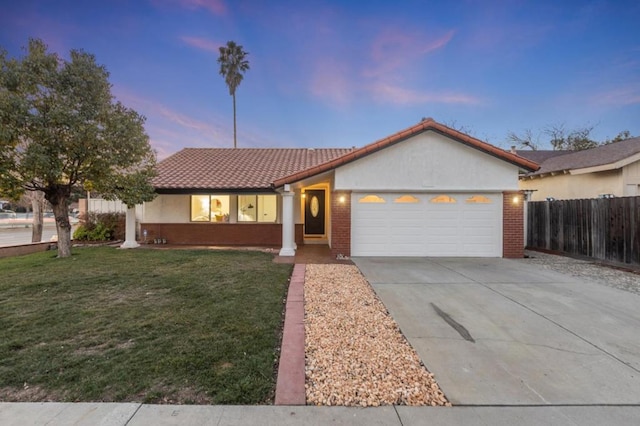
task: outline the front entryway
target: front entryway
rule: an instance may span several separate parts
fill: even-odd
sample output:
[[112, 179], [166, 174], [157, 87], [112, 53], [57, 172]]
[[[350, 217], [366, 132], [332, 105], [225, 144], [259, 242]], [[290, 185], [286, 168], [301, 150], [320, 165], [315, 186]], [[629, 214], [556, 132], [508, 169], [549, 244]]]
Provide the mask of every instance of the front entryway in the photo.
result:
[[307, 190], [305, 193], [305, 215], [304, 232], [305, 236], [317, 237], [321, 237], [325, 235], [325, 190]]

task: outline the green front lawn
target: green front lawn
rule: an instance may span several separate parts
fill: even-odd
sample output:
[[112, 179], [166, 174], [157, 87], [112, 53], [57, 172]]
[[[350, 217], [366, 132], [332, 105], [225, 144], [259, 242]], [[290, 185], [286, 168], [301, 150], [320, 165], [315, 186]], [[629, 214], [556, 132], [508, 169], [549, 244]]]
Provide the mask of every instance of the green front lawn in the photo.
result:
[[57, 260], [55, 251], [0, 260], [0, 401], [135, 401], [151, 403], [257, 404], [271, 402], [275, 384], [274, 363], [277, 357], [284, 301], [291, 265], [274, 264], [270, 254], [243, 251], [169, 250], [124, 250], [103, 247], [75, 249], [71, 258]]

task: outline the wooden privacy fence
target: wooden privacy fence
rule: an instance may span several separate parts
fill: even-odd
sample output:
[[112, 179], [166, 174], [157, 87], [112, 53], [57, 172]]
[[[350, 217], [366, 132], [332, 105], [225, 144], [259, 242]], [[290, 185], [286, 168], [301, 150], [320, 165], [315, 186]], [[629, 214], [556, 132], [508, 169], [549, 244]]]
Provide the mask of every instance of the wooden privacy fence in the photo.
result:
[[640, 197], [622, 197], [620, 198], [566, 200], [528, 202], [527, 223], [527, 247], [538, 248], [591, 257], [597, 259], [640, 266]]

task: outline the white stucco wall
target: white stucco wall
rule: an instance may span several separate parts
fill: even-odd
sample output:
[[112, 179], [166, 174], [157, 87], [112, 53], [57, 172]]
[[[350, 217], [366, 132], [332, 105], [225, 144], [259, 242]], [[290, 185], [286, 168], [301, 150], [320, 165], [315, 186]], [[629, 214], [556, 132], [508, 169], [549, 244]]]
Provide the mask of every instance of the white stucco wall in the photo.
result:
[[518, 167], [434, 132], [428, 131], [341, 167], [335, 169], [335, 190], [371, 191], [390, 190], [413, 191], [446, 190], [453, 191], [484, 190], [489, 191], [518, 190]]
[[623, 181], [624, 187], [623, 191], [625, 196], [636, 196], [640, 195], [640, 160], [623, 167]]
[[609, 171], [576, 175], [564, 174], [531, 179], [524, 179], [520, 181], [520, 189], [525, 190], [536, 190], [532, 193], [530, 201], [544, 201], [548, 197], [552, 197], [558, 200], [567, 199], [574, 199], [595, 198], [602, 194], [613, 194], [616, 196], [625, 196], [622, 181], [622, 174], [620, 170]]
[[144, 212], [142, 221], [146, 223], [190, 223], [190, 195], [170, 195], [160, 194], [152, 201], [144, 204]]

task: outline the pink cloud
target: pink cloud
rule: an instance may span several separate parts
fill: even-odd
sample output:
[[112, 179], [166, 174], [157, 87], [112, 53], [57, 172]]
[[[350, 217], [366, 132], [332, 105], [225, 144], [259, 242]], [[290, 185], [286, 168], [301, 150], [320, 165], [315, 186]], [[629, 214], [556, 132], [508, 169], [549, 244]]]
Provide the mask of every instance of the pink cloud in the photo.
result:
[[371, 46], [370, 56], [372, 60], [370, 66], [364, 71], [364, 75], [372, 77], [388, 74], [407, 66], [410, 62], [418, 60], [425, 55], [444, 47], [450, 42], [456, 32], [451, 30], [435, 39], [429, 39], [425, 34], [403, 32], [395, 29], [385, 31], [376, 38]]
[[349, 81], [347, 68], [345, 64], [330, 58], [322, 58], [316, 65], [312, 73], [310, 92], [316, 97], [341, 105], [347, 104], [350, 100], [353, 85]]
[[223, 44], [216, 42], [204, 38], [184, 36], [181, 36], [180, 39], [186, 44], [192, 47], [202, 50], [210, 52], [218, 53], [219, 48]]
[[470, 105], [478, 105], [482, 102], [472, 95], [449, 91], [434, 92], [410, 90], [404, 87], [418, 86], [423, 87], [425, 82], [410, 83], [415, 79], [413, 62], [419, 61], [429, 54], [447, 46], [456, 32], [451, 30], [435, 38], [427, 37], [424, 33], [392, 30], [383, 31], [372, 43], [369, 52], [369, 59], [349, 61], [345, 58], [325, 57], [317, 57], [310, 75], [309, 89], [312, 95], [322, 100], [338, 106], [351, 102], [357, 96], [363, 96], [378, 102], [400, 105], [417, 105], [431, 103]]
[[597, 104], [601, 104], [618, 106], [622, 106], [640, 104], [640, 84], [630, 84], [630, 85], [599, 93], [591, 98], [591, 102]]
[[169, 3], [176, 4], [180, 7], [192, 10], [201, 9], [205, 9], [215, 15], [225, 15], [227, 11], [226, 3], [222, 0], [152, 0], [152, 3], [159, 5], [164, 5]]
[[[117, 99], [147, 117], [145, 128], [150, 137], [150, 142], [153, 148], [157, 151], [159, 160], [185, 147], [231, 147], [233, 143], [233, 131], [231, 118], [221, 116], [212, 111], [203, 111], [202, 115], [207, 116], [207, 121], [177, 111], [152, 99], [144, 97], [118, 86], [114, 86], [113, 92]], [[244, 124], [239, 128], [238, 141], [240, 147], [268, 147], [294, 145], [288, 141], [266, 135], [263, 129], [257, 129], [249, 124]]]
[[481, 103], [479, 99], [473, 96], [460, 93], [453, 93], [449, 92], [439, 93], [431, 93], [420, 91], [410, 90], [384, 83], [377, 83], [371, 87], [373, 97], [379, 102], [383, 102], [401, 105], [410, 105], [430, 103], [458, 104], [469, 105], [477, 105]]
[[208, 10], [214, 14], [218, 15], [222, 15], [226, 13], [226, 6], [223, 0], [178, 0], [183, 6], [192, 9], [203, 8]]

